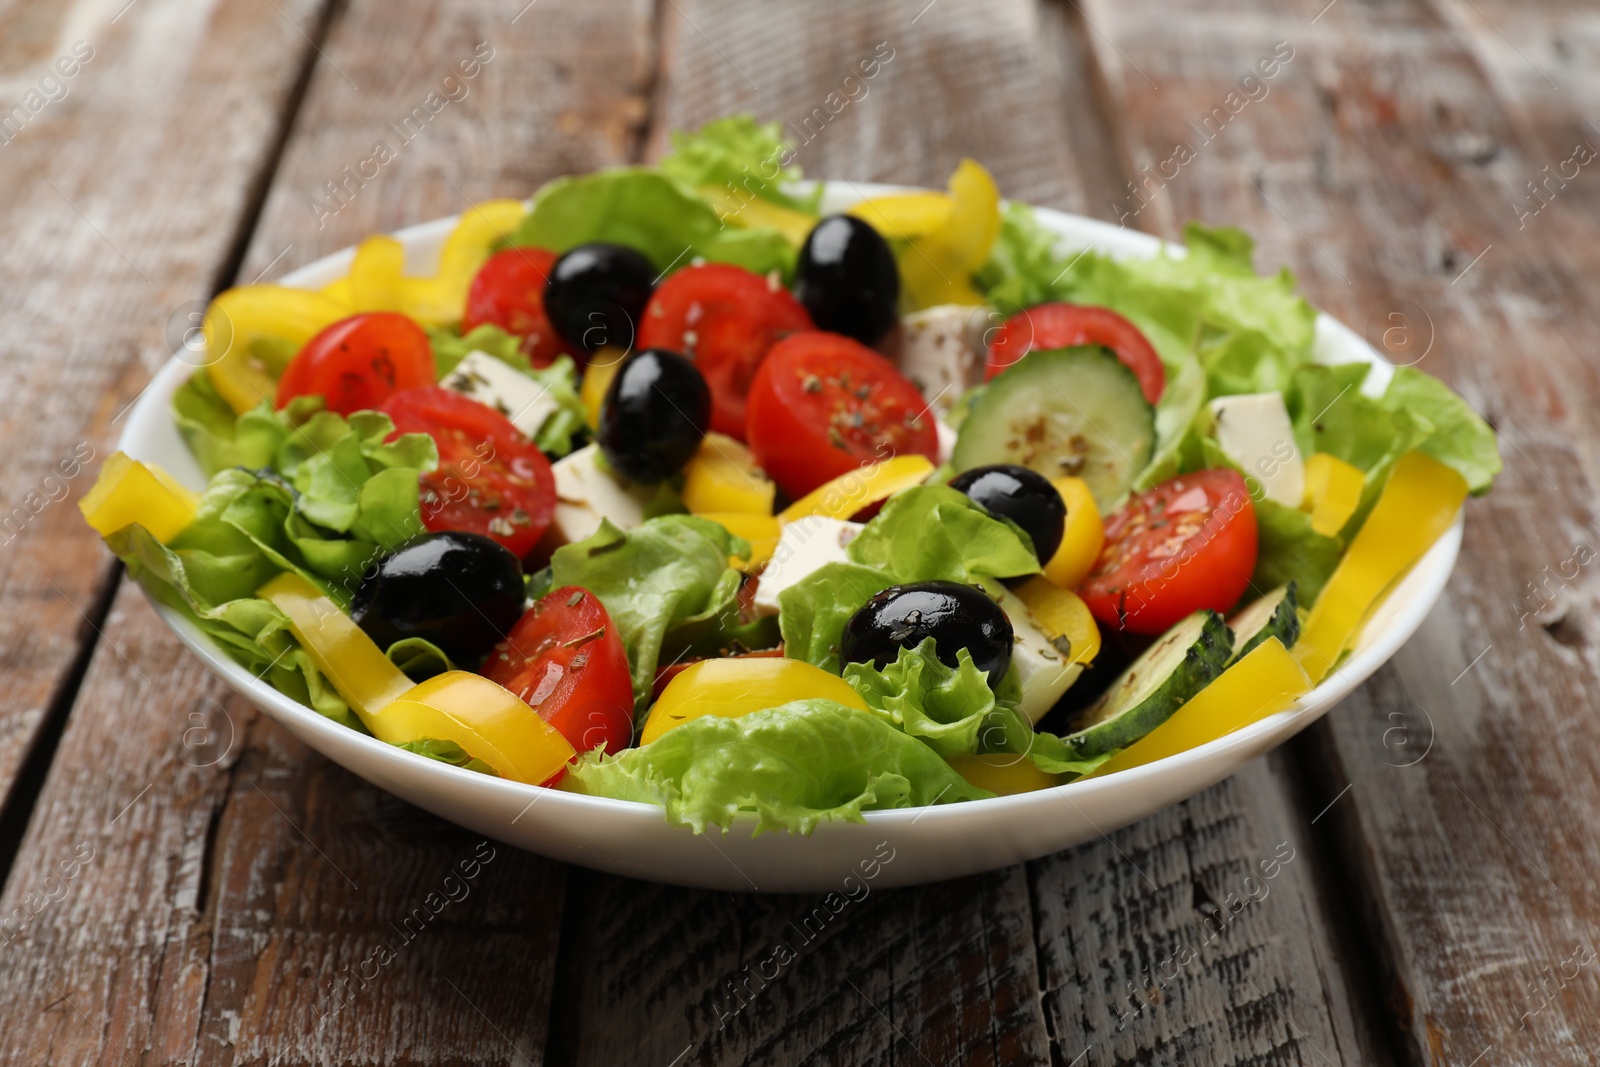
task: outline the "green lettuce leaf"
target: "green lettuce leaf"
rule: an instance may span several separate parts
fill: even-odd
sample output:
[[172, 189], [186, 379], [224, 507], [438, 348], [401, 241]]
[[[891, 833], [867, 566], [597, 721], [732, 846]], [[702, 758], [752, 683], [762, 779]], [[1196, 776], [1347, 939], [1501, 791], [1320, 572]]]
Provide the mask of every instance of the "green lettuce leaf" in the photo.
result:
[[729, 187], [787, 208], [814, 211], [814, 199], [803, 201], [782, 192], [781, 185], [801, 179], [801, 169], [791, 163], [793, 152], [778, 123], [760, 124], [749, 113], [721, 117], [692, 132], [676, 131], [671, 136], [673, 151], [658, 162], [658, 171], [691, 190], [707, 186]]
[[231, 407], [216, 391], [206, 373], [194, 373], [175, 391], [172, 402], [172, 414], [179, 431], [207, 477], [229, 467], [261, 468], [272, 464], [281, 445], [295, 427], [323, 408], [323, 402], [317, 397], [299, 397], [281, 412], [264, 400], [256, 409], [236, 416]]
[[649, 745], [610, 757], [589, 752], [572, 765], [561, 787], [588, 794], [661, 805], [669, 822], [703, 834], [710, 825], [728, 829], [739, 813], [757, 814], [756, 834], [778, 829], [808, 834], [824, 821], [861, 821], [864, 811], [984, 798], [994, 795], [970, 785], [928, 746], [877, 716], [830, 701], [814, 699], [796, 701], [734, 719], [707, 715], [678, 726]]
[[931, 637], [914, 649], [901, 649], [896, 662], [880, 669], [870, 664], [851, 663], [844, 668], [844, 676], [873, 712], [910, 735], [919, 738], [945, 758], [982, 753], [1014, 753], [1027, 758], [1046, 773], [1083, 775], [1099, 766], [1108, 756], [1082, 760], [1058, 736], [1034, 730], [1016, 707], [1021, 685], [1014, 667], [996, 690], [991, 689], [984, 673], [977, 670], [966, 649], [958, 650], [958, 664], [954, 669], [938, 659]]
[[602, 241], [622, 244], [638, 250], [663, 273], [699, 257], [709, 261], [731, 263], [762, 274], [778, 269], [786, 278], [792, 274], [797, 251], [777, 230], [765, 228], [726, 228], [711, 205], [660, 172], [646, 168], [614, 168], [582, 176], [555, 179], [540, 190], [528, 215], [512, 238], [512, 245], [530, 245], [562, 252], [585, 242]]
[[1433, 428], [1432, 433], [1418, 446], [1425, 454], [1461, 472], [1474, 496], [1488, 491], [1502, 466], [1495, 432], [1465, 400], [1437, 378], [1409, 367], [1396, 369], [1383, 397], [1383, 404], [1392, 411], [1406, 411], [1425, 419]]
[[496, 777], [499, 776], [490, 765], [472, 756], [454, 742], [446, 740], [426, 739], [418, 739], [396, 746], [406, 751], [455, 766]]
[[715, 522], [686, 515], [667, 515], [648, 520], [633, 531], [623, 532], [606, 520], [593, 536], [555, 550], [551, 560], [552, 587], [581, 586], [595, 594], [606, 608], [621, 636], [632, 670], [634, 691], [641, 710], [648, 701], [663, 643], [671, 630], [727, 612], [737, 596], [741, 576], [727, 564], [730, 556], [747, 556], [750, 546]]
[[855, 563], [879, 569], [897, 582], [946, 580], [972, 584], [984, 578], [1007, 578], [1036, 573], [1041, 570], [1028, 535], [1011, 521], [995, 518], [964, 494], [948, 486], [913, 486], [893, 496], [848, 546], [845, 554]]
[[448, 374], [472, 351], [481, 351], [503, 362], [538, 382], [557, 406], [546, 418], [531, 440], [548, 455], [558, 458], [567, 455], [573, 450], [575, 438], [586, 431], [586, 410], [579, 396], [576, 368], [572, 358], [562, 355], [546, 368], [533, 368], [520, 349], [520, 339], [491, 323], [476, 327], [463, 336], [453, 327], [437, 328], [429, 331], [438, 373], [441, 379]]

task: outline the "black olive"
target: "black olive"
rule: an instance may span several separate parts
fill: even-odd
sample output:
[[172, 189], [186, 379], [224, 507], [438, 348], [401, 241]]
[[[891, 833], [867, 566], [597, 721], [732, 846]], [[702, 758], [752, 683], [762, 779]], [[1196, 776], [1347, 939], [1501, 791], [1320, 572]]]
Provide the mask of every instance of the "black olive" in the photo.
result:
[[927, 638], [933, 638], [939, 660], [954, 668], [958, 663], [957, 650], [967, 649], [977, 669], [986, 672], [991, 688], [999, 685], [1010, 664], [1014, 639], [1013, 627], [999, 606], [979, 588], [949, 581], [929, 581], [888, 588], [871, 599], [847, 622], [841, 642], [841, 657], [846, 662], [871, 662], [882, 668], [895, 660], [901, 648], [914, 648]]
[[951, 479], [948, 486], [963, 493], [989, 513], [1015, 522], [1030, 538], [1036, 555], [1041, 563], [1047, 562], [1058, 549], [1065, 529], [1066, 509], [1061, 495], [1044, 476], [1029, 468], [1012, 464], [995, 464], [970, 469]]
[[795, 294], [819, 329], [846, 335], [868, 345], [876, 344], [898, 321], [899, 272], [887, 242], [868, 223], [854, 216], [836, 215], [821, 219], [811, 231], [799, 255]]
[[647, 349], [628, 357], [617, 372], [604, 396], [595, 440], [614, 469], [629, 479], [649, 483], [658, 482], [680, 470], [697, 451], [711, 422], [711, 393], [699, 370], [683, 355], [664, 349]]
[[648, 259], [637, 250], [620, 245], [597, 242], [574, 247], [559, 258], [550, 269], [544, 296], [544, 309], [555, 331], [572, 346], [591, 353], [607, 346], [625, 350], [631, 348], [658, 272]]
[[483, 534], [449, 531], [421, 535], [398, 548], [365, 575], [353, 599], [351, 614], [357, 624], [383, 649], [403, 638], [420, 636], [441, 649], [458, 665], [476, 662], [507, 634], [523, 613], [525, 590], [520, 562], [509, 550]]

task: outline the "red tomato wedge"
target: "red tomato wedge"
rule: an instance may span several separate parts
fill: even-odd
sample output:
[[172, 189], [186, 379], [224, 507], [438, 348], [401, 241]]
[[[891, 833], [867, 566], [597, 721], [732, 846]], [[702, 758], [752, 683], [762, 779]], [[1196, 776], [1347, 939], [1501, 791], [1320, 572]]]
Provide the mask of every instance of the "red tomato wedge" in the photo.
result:
[[841, 335], [817, 331], [796, 334], [778, 343], [768, 354], [750, 388], [746, 417], [747, 440], [759, 464], [789, 496], [797, 498], [828, 481], [865, 464], [904, 454], [920, 454], [937, 463], [937, 437], [933, 416], [919, 389], [886, 359], [860, 343]]
[[480, 325], [493, 324], [522, 339], [520, 349], [534, 367], [548, 367], [559, 355], [572, 353], [550, 324], [544, 308], [544, 292], [550, 269], [558, 257], [554, 252], [539, 248], [519, 246], [505, 249], [491, 256], [479, 270], [469, 288], [461, 328], [463, 335]]
[[1146, 401], [1153, 405], [1159, 401], [1165, 387], [1165, 369], [1156, 351], [1136, 325], [1108, 308], [1048, 302], [1025, 310], [1010, 317], [991, 338], [985, 371], [985, 380], [991, 379], [1030, 351], [1064, 348], [1088, 344], [1099, 344], [1111, 350], [1137, 377]]
[[453, 391], [431, 385], [394, 394], [380, 409], [395, 423], [395, 433], [426, 433], [433, 437], [439, 452], [438, 468], [421, 476], [421, 508], [424, 525], [431, 531], [454, 530], [485, 534], [503, 545], [520, 558], [525, 558], [539, 541], [551, 521], [555, 505], [554, 477], [548, 459], [496, 410]]
[[712, 263], [681, 269], [656, 288], [645, 310], [636, 345], [639, 349], [664, 348], [690, 356], [706, 380], [713, 397], [712, 430], [744, 440], [747, 393], [763, 359], [776, 342], [795, 333], [815, 329], [806, 310], [775, 277], [767, 278], [736, 266]]
[[413, 320], [397, 312], [368, 312], [334, 322], [306, 342], [287, 367], [278, 384], [275, 406], [282, 408], [296, 397], [315, 394], [324, 397], [329, 410], [345, 415], [359, 410], [376, 409], [395, 392], [432, 384], [436, 379], [433, 355], [427, 335]]
[[553, 590], [527, 611], [503, 641], [494, 647], [482, 670], [484, 676], [516, 694], [562, 734], [580, 755], [602, 744], [610, 755], [629, 746], [633, 736], [633, 690], [623, 643], [606, 609], [593, 594], [575, 585]]
[[1105, 522], [1105, 548], [1079, 591], [1094, 616], [1104, 624], [1139, 634], [1158, 635], [1194, 611], [1208, 608], [1224, 613], [1238, 602], [1247, 587], [1257, 559], [1257, 521], [1244, 477], [1232, 469], [1211, 469], [1180, 476], [1137, 495]]

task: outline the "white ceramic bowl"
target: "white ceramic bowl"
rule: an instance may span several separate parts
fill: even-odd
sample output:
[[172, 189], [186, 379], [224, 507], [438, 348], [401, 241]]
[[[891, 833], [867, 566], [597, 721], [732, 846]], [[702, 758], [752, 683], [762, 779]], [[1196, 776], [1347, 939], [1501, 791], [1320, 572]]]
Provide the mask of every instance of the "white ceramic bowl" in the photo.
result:
[[[363, 778], [435, 814], [499, 840], [572, 863], [645, 879], [726, 890], [776, 892], [846, 889], [845, 877], [871, 871], [878, 887], [923, 883], [993, 869], [1062, 850], [1133, 822], [1219, 782], [1323, 715], [1395, 653], [1434, 605], [1450, 574], [1463, 536], [1459, 518], [1376, 611], [1346, 663], [1290, 709], [1212, 743], [1126, 772], [1017, 796], [921, 808], [866, 813], [864, 824], [826, 823], [808, 837], [776, 832], [752, 838], [753, 816], [722, 836], [700, 836], [668, 825], [659, 807], [548, 790], [485, 776], [416, 756], [336, 724], [257, 680], [189, 622], [157, 603], [154, 607], [183, 642], [238, 692], [312, 748]], [[169, 417], [170, 397], [201, 360], [193, 353], [179, 353], [163, 368], [133, 409], [119, 447], [136, 458], [158, 463], [190, 486], [202, 489], [205, 480]], [[1061, 235], [1064, 248], [1092, 247], [1122, 257], [1150, 257], [1162, 246], [1156, 238], [1103, 223], [1040, 208], [1038, 221]], [[1316, 356], [1321, 362], [1374, 362], [1373, 385], [1381, 385], [1390, 370], [1357, 333], [1323, 315], [1316, 323]], [[442, 219], [400, 231], [410, 273], [430, 273], [454, 219]], [[354, 251], [347, 249], [293, 272], [283, 284], [321, 287], [346, 272]], [[830, 188], [825, 207], [838, 211], [858, 199], [903, 189], [845, 182]]]

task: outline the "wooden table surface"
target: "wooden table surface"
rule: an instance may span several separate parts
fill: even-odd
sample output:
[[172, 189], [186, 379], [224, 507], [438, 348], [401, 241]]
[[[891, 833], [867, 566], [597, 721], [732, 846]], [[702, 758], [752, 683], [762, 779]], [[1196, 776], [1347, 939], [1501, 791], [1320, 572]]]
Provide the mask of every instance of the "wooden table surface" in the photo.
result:
[[[0, 0], [0, 664], [0, 1064], [773, 1064], [1586, 1064], [1600, 1055], [1600, 771], [1595, 598], [1600, 208], [1600, 16], [1578, 0], [1087, 0], [715, 2], [708, 0]], [[73, 507], [122, 428], [122, 416], [209, 296], [232, 283], [274, 277], [364, 236], [532, 190], [550, 177], [662, 154], [668, 134], [736, 109], [792, 124], [808, 174], [939, 186], [962, 155], [982, 160], [1010, 196], [1175, 237], [1187, 218], [1241, 225], [1259, 238], [1258, 267], [1294, 269], [1313, 302], [1458, 389], [1499, 428], [1507, 466], [1492, 496], [1468, 503], [1464, 552], [1444, 598], [1405, 650], [1319, 725], [1221, 785], [1096, 843], [986, 876], [870, 895], [759, 993], [733, 992], [812, 899], [684, 891], [569, 867], [480, 839], [396, 800], [310, 752], [225, 690], [160, 624]], [[417, 934], [401, 922], [466, 863], [468, 892]], [[445, 82], [475, 52], [483, 64], [474, 79]], [[381, 141], [393, 158], [359, 177]], [[877, 76], [845, 79], [877, 55]]]

